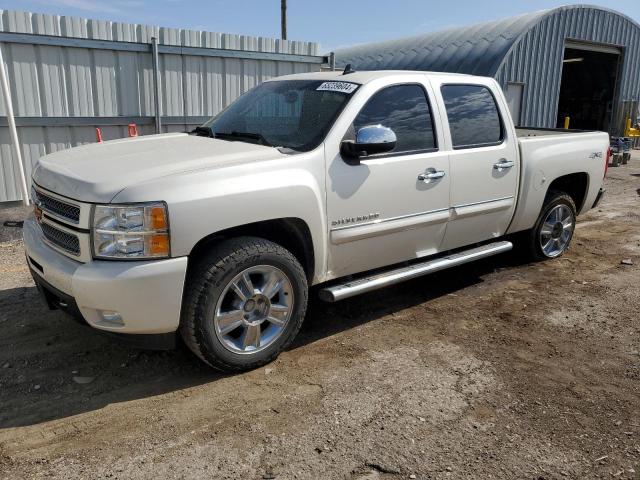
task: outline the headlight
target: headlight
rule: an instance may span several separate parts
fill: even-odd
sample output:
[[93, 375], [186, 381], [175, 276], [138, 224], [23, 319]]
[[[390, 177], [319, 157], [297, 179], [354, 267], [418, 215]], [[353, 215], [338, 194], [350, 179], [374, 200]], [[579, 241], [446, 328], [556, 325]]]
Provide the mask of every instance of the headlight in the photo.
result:
[[141, 259], [164, 258], [170, 256], [170, 247], [168, 217], [166, 204], [159, 202], [154, 203], [127, 205], [96, 205], [93, 212], [92, 231], [92, 237], [94, 257], [99, 258], [132, 259]]

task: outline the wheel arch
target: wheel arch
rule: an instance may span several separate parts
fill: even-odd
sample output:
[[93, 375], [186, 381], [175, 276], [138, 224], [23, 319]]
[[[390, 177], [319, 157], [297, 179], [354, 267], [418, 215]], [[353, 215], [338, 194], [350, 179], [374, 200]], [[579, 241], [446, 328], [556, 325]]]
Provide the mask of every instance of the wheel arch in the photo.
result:
[[549, 184], [543, 205], [545, 204], [549, 196], [555, 191], [563, 192], [571, 197], [576, 207], [576, 213], [580, 213], [583, 209], [585, 200], [589, 189], [589, 174], [586, 172], [576, 172], [558, 177]]
[[304, 220], [294, 217], [287, 217], [255, 222], [237, 226], [215, 232], [203, 238], [196, 243], [189, 254], [189, 265], [196, 261], [205, 252], [215, 247], [215, 245], [227, 239], [244, 236], [258, 237], [278, 244], [290, 251], [302, 265], [309, 284], [315, 276], [315, 253], [310, 228]]

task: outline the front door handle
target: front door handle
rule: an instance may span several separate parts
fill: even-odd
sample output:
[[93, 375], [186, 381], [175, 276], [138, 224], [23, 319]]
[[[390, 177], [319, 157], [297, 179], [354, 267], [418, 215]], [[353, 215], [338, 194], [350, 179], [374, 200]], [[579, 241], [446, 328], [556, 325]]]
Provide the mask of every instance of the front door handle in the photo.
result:
[[433, 167], [424, 172], [418, 175], [418, 180], [422, 181], [425, 183], [430, 183], [433, 181], [439, 180], [445, 176], [445, 171], [436, 171]]
[[499, 171], [499, 172], [505, 169], [507, 169], [511, 168], [515, 166], [515, 162], [504, 159], [501, 159], [499, 162], [494, 164], [493, 168]]

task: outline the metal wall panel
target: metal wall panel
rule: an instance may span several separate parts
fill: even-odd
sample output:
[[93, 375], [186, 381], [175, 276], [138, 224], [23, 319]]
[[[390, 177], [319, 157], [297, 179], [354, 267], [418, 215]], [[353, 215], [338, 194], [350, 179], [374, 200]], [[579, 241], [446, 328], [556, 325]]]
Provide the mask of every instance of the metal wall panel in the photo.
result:
[[523, 126], [544, 127], [555, 127], [562, 74], [562, 63], [566, 39], [619, 46], [623, 49], [623, 63], [619, 79], [618, 101], [615, 106], [611, 133], [618, 134], [622, 124], [622, 106], [627, 102], [640, 100], [640, 26], [629, 18], [617, 12], [597, 7], [571, 6], [551, 10], [542, 18], [536, 26], [524, 34], [514, 45], [494, 76], [505, 89], [509, 82], [521, 82], [525, 84], [521, 116]]
[[[103, 140], [127, 136], [127, 117], [142, 117], [137, 129], [142, 135], [156, 133], [152, 118], [155, 114], [153, 71], [150, 45], [152, 37], [156, 37], [160, 46], [170, 47], [171, 52], [160, 53], [161, 113], [163, 117], [179, 117], [163, 125], [163, 132], [185, 131], [195, 128], [194, 117], [208, 117], [216, 114], [244, 92], [263, 81], [286, 73], [319, 71], [323, 61], [316, 43], [178, 29], [4, 10], [0, 10], [0, 43], [8, 72], [16, 120], [19, 126], [18, 132], [28, 178], [40, 155], [95, 141], [95, 126], [89, 122], [98, 117], [115, 117], [111, 125], [101, 125]], [[3, 101], [0, 94], [0, 202], [20, 200], [19, 175], [12, 154]], [[60, 45], [61, 39], [91, 39], [94, 43], [77, 41]], [[216, 51], [187, 51], [181, 47], [220, 49]], [[51, 37], [24, 37], [24, 33]], [[22, 34], [20, 38], [8, 38], [9, 34]], [[127, 44], [110, 42], [132, 42]]]
[[640, 101], [640, 25], [625, 15], [606, 8], [581, 5], [573, 5], [465, 27], [459, 27], [396, 40], [361, 45], [337, 50], [335, 54], [337, 67], [342, 67], [349, 63], [358, 70], [395, 69], [454, 72], [496, 77], [505, 91], [509, 83], [524, 83], [521, 122], [523, 126], [540, 127], [555, 127], [562, 72], [565, 39], [620, 46], [624, 53], [617, 103], [615, 107], [611, 133], [620, 134], [623, 126], [623, 106], [629, 102]]

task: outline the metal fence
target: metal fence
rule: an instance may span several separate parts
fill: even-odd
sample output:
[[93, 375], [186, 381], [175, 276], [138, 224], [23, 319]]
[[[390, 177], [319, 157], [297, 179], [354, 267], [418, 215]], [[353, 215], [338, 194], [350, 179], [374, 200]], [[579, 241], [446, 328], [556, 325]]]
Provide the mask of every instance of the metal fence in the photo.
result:
[[[158, 126], [162, 132], [183, 131], [192, 128], [218, 112], [245, 91], [267, 79], [284, 74], [319, 71], [326, 58], [319, 56], [317, 43], [147, 26], [23, 12], [0, 10], [0, 43], [8, 72], [14, 110], [27, 176], [41, 155], [96, 140], [95, 128], [100, 127], [105, 140], [127, 136], [127, 125], [135, 122], [141, 134], [155, 133]], [[21, 200], [17, 167], [12, 155], [4, 105], [0, 95], [0, 202]]]

